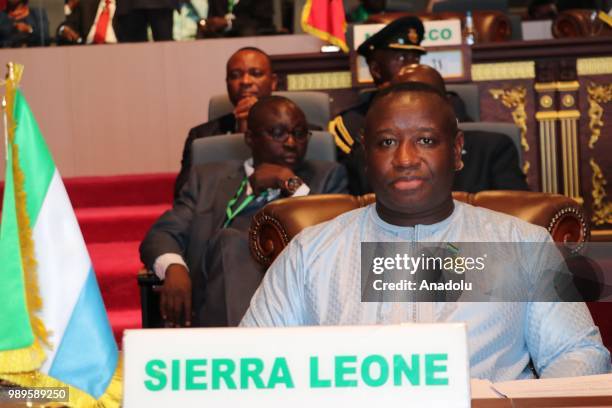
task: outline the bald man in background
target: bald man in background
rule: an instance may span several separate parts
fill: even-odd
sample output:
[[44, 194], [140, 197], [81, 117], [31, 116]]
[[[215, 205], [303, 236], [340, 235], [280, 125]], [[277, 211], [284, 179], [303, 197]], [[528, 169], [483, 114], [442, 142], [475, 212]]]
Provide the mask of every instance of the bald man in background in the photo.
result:
[[[519, 158], [516, 146], [510, 137], [504, 134], [474, 130], [464, 131], [464, 145], [462, 151], [463, 166], [455, 175], [453, 186], [453, 191], [464, 191], [472, 193], [485, 190], [529, 190], [525, 176], [520, 167]], [[401, 69], [398, 74], [390, 83], [395, 84], [405, 82], [419, 82], [428, 84], [446, 95], [446, 90], [444, 80], [438, 71], [428, 65], [412, 64]]]

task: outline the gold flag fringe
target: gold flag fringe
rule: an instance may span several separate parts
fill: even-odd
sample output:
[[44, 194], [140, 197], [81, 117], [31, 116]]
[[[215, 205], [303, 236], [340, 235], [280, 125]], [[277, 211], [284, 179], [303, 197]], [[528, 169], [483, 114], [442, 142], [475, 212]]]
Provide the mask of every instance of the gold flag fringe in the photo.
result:
[[92, 396], [83, 391], [37, 371], [46, 358], [41, 343], [51, 348], [48, 338], [49, 333], [45, 327], [43, 321], [35, 314], [42, 309], [42, 300], [40, 296], [37, 275], [37, 266], [34, 250], [31, 225], [26, 206], [27, 198], [25, 190], [25, 176], [20, 166], [19, 157], [19, 147], [14, 142], [16, 126], [14, 118], [14, 107], [16, 90], [19, 85], [24, 66], [16, 64], [12, 66], [12, 75], [5, 81], [6, 91], [7, 128], [11, 147], [16, 207], [22, 263], [24, 272], [27, 307], [29, 311], [30, 321], [34, 335], [34, 343], [25, 349], [0, 351], [0, 378], [24, 387], [69, 387], [69, 403], [52, 403], [47, 406], [66, 406], [80, 408], [115, 408], [120, 406], [122, 397], [123, 362], [121, 353], [114, 374], [104, 394], [97, 400]]
[[58, 406], [65, 406], [77, 408], [116, 408], [121, 406], [123, 388], [122, 384], [123, 378], [123, 363], [122, 354], [120, 354], [117, 366], [110, 382], [104, 394], [97, 400], [87, 393], [77, 388], [64, 383], [54, 378], [38, 372], [7, 374], [0, 375], [4, 379], [20, 386], [25, 387], [68, 387], [69, 401], [59, 404], [48, 404], [49, 407]]
[[9, 64], [10, 75], [6, 82], [6, 98], [7, 128], [9, 143], [11, 147], [16, 213], [19, 232], [19, 238], [23, 271], [24, 271], [25, 294], [30, 320], [30, 324], [34, 334], [34, 342], [29, 347], [15, 350], [0, 351], [0, 373], [31, 371], [40, 368], [46, 357], [40, 342], [49, 347], [48, 334], [43, 322], [36, 314], [42, 309], [42, 300], [39, 293], [37, 270], [37, 265], [34, 252], [34, 243], [32, 237], [32, 231], [26, 205], [27, 199], [25, 188], [25, 176], [19, 162], [19, 146], [15, 142], [15, 133], [17, 125], [14, 117], [15, 97], [17, 88], [20, 82], [24, 66], [16, 64]]

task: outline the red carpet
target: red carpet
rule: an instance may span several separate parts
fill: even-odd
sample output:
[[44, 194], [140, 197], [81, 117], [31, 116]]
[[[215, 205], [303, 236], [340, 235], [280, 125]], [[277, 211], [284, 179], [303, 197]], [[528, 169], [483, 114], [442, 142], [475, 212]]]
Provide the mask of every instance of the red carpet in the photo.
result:
[[171, 207], [175, 174], [75, 178], [63, 180], [75, 210], [86, 243], [89, 251], [116, 340], [120, 344], [124, 329], [141, 327], [140, 297], [136, 277], [138, 270], [143, 268], [139, 258], [138, 247], [148, 229], [163, 212]]
[[[139, 259], [138, 247], [145, 234], [153, 223], [163, 212], [171, 207], [175, 174], [153, 174], [122, 176], [65, 178], [64, 183], [72, 203], [90, 255], [116, 340], [120, 344], [123, 332], [126, 328], [141, 328], [140, 298], [136, 276], [142, 265]], [[0, 183], [0, 198], [3, 192], [3, 183]]]

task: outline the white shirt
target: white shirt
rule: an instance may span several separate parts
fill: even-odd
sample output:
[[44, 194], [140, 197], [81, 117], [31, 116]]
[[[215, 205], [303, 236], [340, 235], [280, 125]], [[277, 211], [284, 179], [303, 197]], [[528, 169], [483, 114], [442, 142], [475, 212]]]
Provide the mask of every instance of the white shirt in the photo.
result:
[[[610, 355], [603, 345], [598, 331], [584, 303], [562, 302], [361, 302], [361, 242], [523, 242], [544, 243], [553, 241], [546, 230], [505, 214], [455, 201], [455, 207], [451, 216], [435, 224], [404, 227], [388, 224], [379, 217], [374, 204], [341, 215], [333, 220], [305, 229], [293, 239], [270, 267], [252, 300], [240, 326], [272, 327], [276, 326], [397, 324], [407, 322], [467, 322], [468, 345], [472, 377], [501, 381], [533, 377], [527, 365], [531, 357], [540, 377], [577, 376], [610, 372]], [[534, 277], [542, 268], [539, 257], [518, 259], [516, 269]]]
[[[159, 279], [164, 280], [167, 268], [172, 264], [178, 264], [183, 265], [186, 269], [188, 267], [182, 255], [174, 253], [166, 253], [157, 257], [153, 265], [154, 272]], [[250, 158], [245, 161], [243, 165], [246, 176], [249, 177], [254, 173], [253, 160], [254, 159]], [[304, 182], [291, 197], [305, 196], [309, 194], [310, 189]], [[266, 198], [268, 202], [272, 201], [280, 197], [281, 193], [280, 189], [269, 189]], [[249, 182], [247, 183], [246, 194], [247, 196], [252, 194], [253, 190]]]
[[[109, 7], [110, 12], [108, 25], [105, 38], [105, 43], [116, 43], [118, 42], [114, 31], [112, 22], [115, 13], [116, 5], [116, 0], [110, 0]], [[87, 36], [86, 40], [86, 44], [91, 44], [93, 43], [96, 30], [100, 16], [105, 6], [105, 0], [100, 0], [99, 3], [98, 8], [94, 22]]]

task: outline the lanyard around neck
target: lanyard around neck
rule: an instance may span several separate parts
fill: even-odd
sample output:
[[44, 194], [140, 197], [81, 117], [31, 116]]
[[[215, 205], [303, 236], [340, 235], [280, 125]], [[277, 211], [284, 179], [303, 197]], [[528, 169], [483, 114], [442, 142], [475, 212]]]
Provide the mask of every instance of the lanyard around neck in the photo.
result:
[[[255, 195], [251, 194], [245, 197], [243, 201], [234, 209], [233, 208], [236, 204], [241, 196], [244, 190], [248, 183], [248, 179], [249, 178], [245, 177], [238, 189], [235, 195], [228, 203], [226, 207], [226, 220], [223, 225], [223, 229], [229, 226], [233, 220], [241, 212], [255, 199]], [[267, 195], [267, 192], [262, 192], [259, 197], [263, 197]]]

